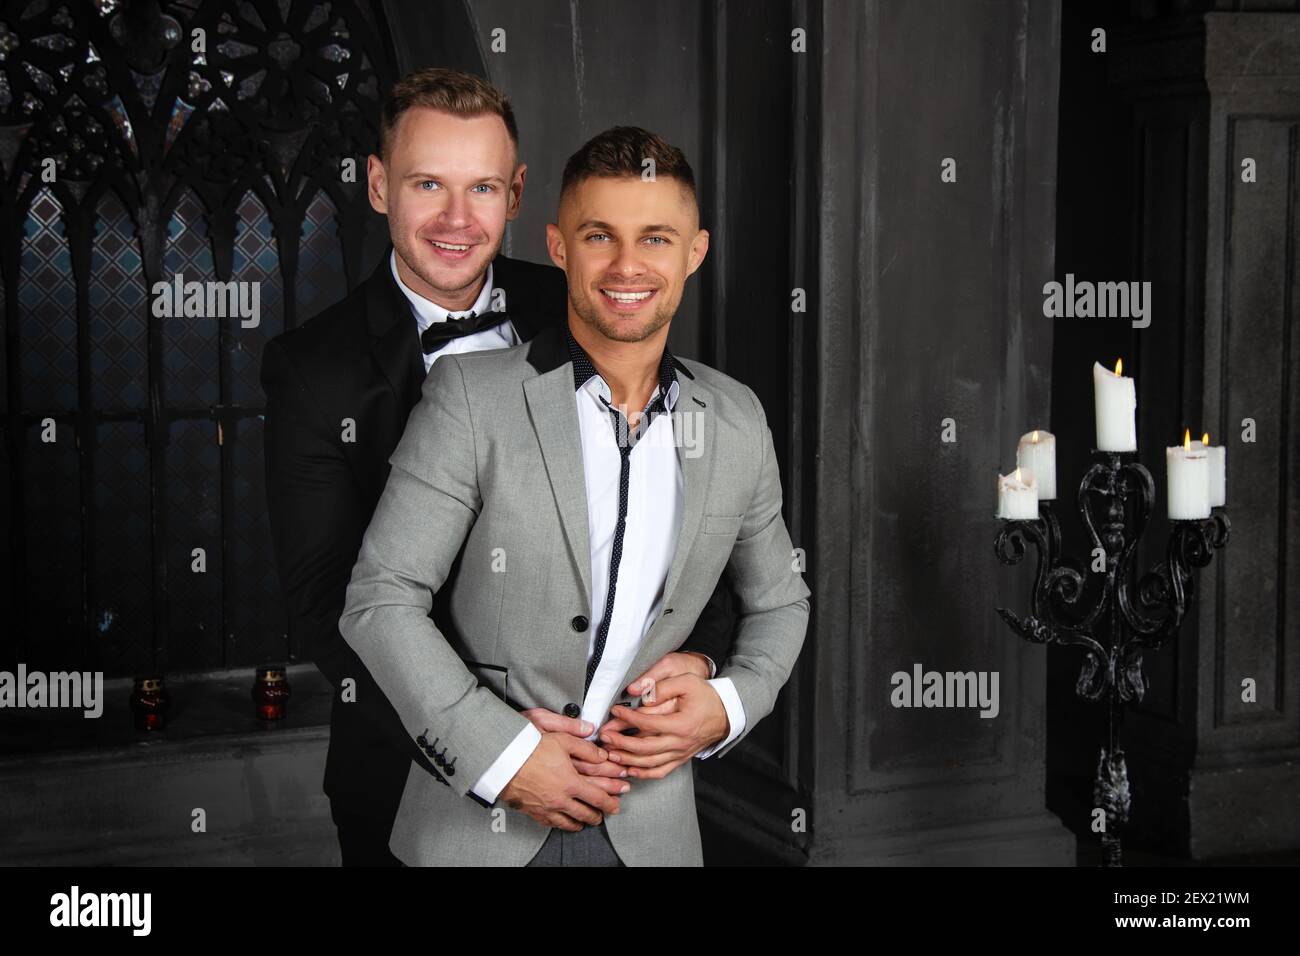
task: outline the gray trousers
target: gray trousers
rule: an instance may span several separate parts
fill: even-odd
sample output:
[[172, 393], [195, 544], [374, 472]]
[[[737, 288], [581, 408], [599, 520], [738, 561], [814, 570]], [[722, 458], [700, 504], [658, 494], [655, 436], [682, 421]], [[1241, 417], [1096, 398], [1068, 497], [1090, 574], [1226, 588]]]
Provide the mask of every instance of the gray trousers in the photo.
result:
[[570, 832], [553, 828], [539, 851], [527, 865], [532, 866], [625, 866], [618, 856], [606, 831], [605, 826], [602, 822], [597, 826], [585, 826], [579, 832]]

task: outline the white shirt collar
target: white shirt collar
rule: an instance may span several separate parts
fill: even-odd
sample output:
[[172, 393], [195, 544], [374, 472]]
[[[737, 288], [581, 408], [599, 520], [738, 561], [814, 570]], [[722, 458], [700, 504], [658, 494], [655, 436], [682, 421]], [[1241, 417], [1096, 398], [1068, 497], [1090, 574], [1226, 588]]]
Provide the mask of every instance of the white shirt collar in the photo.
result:
[[[589, 378], [578, 390], [584, 392], [603, 407], [608, 407], [612, 399], [612, 393], [608, 385], [599, 373]], [[666, 395], [664, 404], [667, 411], [672, 412], [676, 404], [680, 389], [678, 381], [674, 379], [670, 384]], [[641, 410], [642, 414], [660, 393], [660, 386], [656, 385], [645, 407]]]
[[[401, 279], [396, 264], [395, 248], [390, 255], [390, 267], [399, 288], [411, 304], [421, 333], [433, 323], [446, 321], [450, 314], [448, 310], [410, 289]], [[482, 289], [471, 309], [477, 314], [482, 316], [490, 309], [491, 303], [493, 271], [490, 263]]]

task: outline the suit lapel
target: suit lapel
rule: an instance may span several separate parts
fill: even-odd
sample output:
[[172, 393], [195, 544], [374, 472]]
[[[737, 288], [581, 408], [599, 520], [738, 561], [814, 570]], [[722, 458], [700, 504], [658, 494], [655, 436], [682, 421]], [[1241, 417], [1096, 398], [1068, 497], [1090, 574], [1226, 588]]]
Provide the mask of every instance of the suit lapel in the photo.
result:
[[[493, 261], [493, 287], [504, 292], [505, 311], [521, 342], [528, 342], [534, 337], [544, 324], [539, 312], [544, 303], [538, 302], [538, 292], [527, 283], [513, 260], [499, 254]], [[563, 301], [551, 304], [550, 308], [563, 307]]]
[[372, 355], [405, 411], [409, 411], [418, 401], [424, 376], [424, 369], [417, 325], [409, 303], [393, 279], [389, 254], [385, 255], [367, 283], [367, 323], [372, 339]]
[[[712, 395], [688, 374], [678, 374], [679, 394], [674, 411], [675, 445], [683, 477], [682, 520], [674, 553], [664, 586], [664, 609], [673, 607], [674, 594], [700, 526], [709, 483], [712, 477], [714, 420]], [[693, 448], [686, 448], [686, 438], [695, 443]]]
[[524, 391], [531, 421], [538, 439], [547, 474], [560, 516], [567, 545], [584, 587], [585, 607], [591, 607], [591, 558], [580, 427], [574, 391], [572, 367], [567, 355], [562, 334], [555, 328], [548, 328], [530, 342], [528, 362], [542, 374], [524, 381]]

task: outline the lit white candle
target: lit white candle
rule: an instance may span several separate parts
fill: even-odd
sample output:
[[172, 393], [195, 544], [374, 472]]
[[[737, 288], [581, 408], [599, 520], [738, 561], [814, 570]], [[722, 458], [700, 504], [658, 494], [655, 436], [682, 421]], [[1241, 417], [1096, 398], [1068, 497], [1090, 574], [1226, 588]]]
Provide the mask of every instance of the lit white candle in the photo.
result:
[[1122, 452], [1137, 450], [1135, 419], [1136, 399], [1135, 384], [1132, 378], [1122, 376], [1122, 359], [1117, 362], [1113, 374], [1096, 362], [1093, 370], [1097, 449], [1101, 451]]
[[1191, 448], [1190, 433], [1186, 431], [1183, 445], [1166, 448], [1168, 511], [1168, 517], [1173, 520], [1195, 520], [1207, 518], [1210, 514], [1209, 493], [1209, 456], [1204, 449]]
[[996, 517], [1009, 520], [1035, 519], [1039, 517], [1037, 488], [1034, 474], [1027, 469], [1017, 468], [1015, 472], [1006, 476], [999, 475], [998, 484], [998, 508]]
[[1037, 484], [1038, 496], [1039, 500], [1053, 500], [1057, 497], [1056, 486], [1056, 449], [1055, 436], [1051, 433], [1039, 429], [1021, 436], [1017, 451], [1017, 468], [1028, 470], [1034, 477]]
[[1205, 433], [1201, 441], [1194, 441], [1190, 443], [1192, 449], [1202, 449], [1206, 451], [1208, 459], [1209, 503], [1211, 507], [1225, 506], [1226, 502], [1226, 448], [1222, 446], [1213, 446], [1209, 444], [1209, 434]]

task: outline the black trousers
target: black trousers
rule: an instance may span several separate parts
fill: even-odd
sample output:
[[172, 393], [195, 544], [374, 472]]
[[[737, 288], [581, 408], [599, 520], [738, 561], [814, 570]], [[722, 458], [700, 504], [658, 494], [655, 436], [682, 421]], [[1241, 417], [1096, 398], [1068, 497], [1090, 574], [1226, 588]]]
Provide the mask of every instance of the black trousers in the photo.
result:
[[332, 807], [332, 814], [337, 830], [343, 866], [382, 867], [398, 867], [404, 864], [389, 851], [388, 844], [395, 815], [385, 818], [385, 814], [363, 813]]

